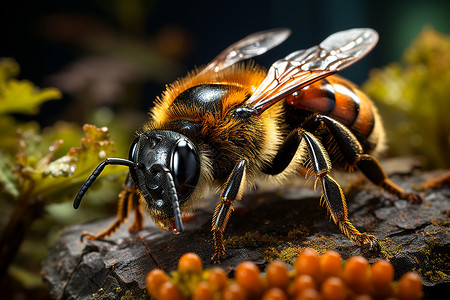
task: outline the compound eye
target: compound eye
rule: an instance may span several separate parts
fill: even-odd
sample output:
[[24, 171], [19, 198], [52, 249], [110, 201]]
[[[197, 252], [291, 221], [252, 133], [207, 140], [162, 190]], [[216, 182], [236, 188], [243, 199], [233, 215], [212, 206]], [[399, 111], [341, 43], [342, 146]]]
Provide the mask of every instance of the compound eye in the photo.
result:
[[132, 143], [130, 147], [129, 154], [129, 158], [127, 158], [131, 161], [136, 162], [137, 149], [138, 151], [137, 146], [140, 139], [140, 137], [136, 137]]
[[194, 146], [190, 141], [186, 140], [180, 140], [175, 147], [172, 155], [170, 168], [173, 173], [175, 181], [176, 188], [178, 193], [180, 197], [186, 199], [192, 192], [196, 186], [200, 175], [200, 164], [198, 152]]

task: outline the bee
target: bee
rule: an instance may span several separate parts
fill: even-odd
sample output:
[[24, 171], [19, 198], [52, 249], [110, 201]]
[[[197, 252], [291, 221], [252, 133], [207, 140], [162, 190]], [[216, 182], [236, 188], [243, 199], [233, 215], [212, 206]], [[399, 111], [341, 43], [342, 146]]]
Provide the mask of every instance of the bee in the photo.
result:
[[373, 29], [359, 28], [334, 33], [318, 45], [304, 50], [296, 51], [277, 61], [267, 71], [253, 63], [243, 61], [262, 54], [283, 42], [291, 34], [289, 29], [275, 29], [252, 34], [227, 48], [203, 68], [197, 69], [167, 87], [150, 112], [149, 119], [131, 145], [128, 159], [108, 158], [101, 162], [82, 186], [74, 201], [74, 208], [78, 208], [85, 193], [107, 165], [121, 165], [129, 167], [129, 174], [119, 197], [119, 207], [116, 220], [111, 226], [96, 235], [88, 233], [83, 234], [91, 239], [103, 239], [114, 233], [127, 218], [131, 210], [135, 210], [135, 220], [129, 231], [137, 231], [143, 228], [143, 216], [139, 207], [142, 203], [158, 227], [178, 233], [183, 231], [182, 215], [191, 212], [203, 197], [208, 186], [220, 190], [220, 200], [217, 204], [212, 220], [212, 233], [214, 245], [213, 262], [220, 262], [225, 254], [223, 235], [236, 201], [241, 199], [245, 188], [260, 180], [282, 183], [292, 177], [301, 175], [315, 178], [315, 186], [320, 185], [323, 200], [333, 220], [347, 237], [358, 245], [376, 250], [380, 247], [375, 236], [359, 232], [349, 220], [344, 193], [337, 181], [329, 174], [333, 166], [345, 168], [349, 171], [359, 169], [371, 182], [397, 197], [419, 204], [422, 198], [414, 193], [408, 193], [388, 179], [375, 156], [385, 149], [385, 135], [381, 118], [371, 100], [351, 82], [334, 74], [357, 62], [372, 50], [378, 40], [378, 35]]

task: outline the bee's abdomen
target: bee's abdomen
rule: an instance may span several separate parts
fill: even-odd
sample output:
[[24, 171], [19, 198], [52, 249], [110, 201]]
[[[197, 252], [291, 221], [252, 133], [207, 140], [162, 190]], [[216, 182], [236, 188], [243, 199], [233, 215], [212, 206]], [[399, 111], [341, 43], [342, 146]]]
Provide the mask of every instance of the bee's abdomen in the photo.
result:
[[350, 82], [338, 76], [330, 76], [300, 90], [286, 98], [286, 104], [294, 108], [312, 112], [317, 112], [331, 117], [335, 119], [348, 127], [353, 131], [367, 137], [372, 133], [375, 124], [375, 120], [372, 103], [366, 95]]

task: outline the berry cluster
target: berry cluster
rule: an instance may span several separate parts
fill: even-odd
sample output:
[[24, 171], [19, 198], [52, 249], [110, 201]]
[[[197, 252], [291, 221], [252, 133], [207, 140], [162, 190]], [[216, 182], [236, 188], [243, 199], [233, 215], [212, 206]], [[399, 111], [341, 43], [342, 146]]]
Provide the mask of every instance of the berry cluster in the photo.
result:
[[340, 255], [333, 251], [329, 251], [320, 256], [315, 250], [305, 249], [298, 257], [292, 271], [289, 270], [286, 264], [280, 261], [271, 262], [267, 267], [265, 273], [261, 273], [258, 267], [252, 262], [242, 262], [236, 269], [234, 273], [234, 279], [229, 279], [225, 271], [219, 267], [203, 270], [201, 259], [195, 254], [189, 252], [180, 258], [177, 271], [173, 272], [169, 278], [162, 270], [155, 269], [150, 272], [146, 279], [147, 288], [150, 295], [157, 300], [181, 300], [185, 299], [202, 300], [243, 300], [248, 299], [281, 300], [293, 299], [298, 300], [339, 300], [350, 299], [354, 300], [387, 299], [420, 299], [422, 295], [422, 282], [420, 276], [414, 272], [405, 273], [398, 282], [393, 282], [394, 270], [392, 264], [381, 259], [370, 266], [367, 260], [361, 256], [354, 256], [350, 258], [343, 264]]

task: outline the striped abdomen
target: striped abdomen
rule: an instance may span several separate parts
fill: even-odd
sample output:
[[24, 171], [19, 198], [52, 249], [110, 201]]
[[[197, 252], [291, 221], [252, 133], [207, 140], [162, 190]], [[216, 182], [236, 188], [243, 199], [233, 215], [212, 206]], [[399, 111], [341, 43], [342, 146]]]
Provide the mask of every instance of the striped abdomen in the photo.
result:
[[[356, 85], [345, 79], [337, 75], [332, 75], [310, 85], [285, 98], [286, 104], [292, 108], [312, 112], [317, 112], [329, 116], [345, 125], [354, 133], [358, 136], [364, 147], [367, 152], [370, 152], [382, 144], [384, 144], [384, 131], [379, 116], [375, 107], [371, 101]], [[365, 141], [361, 141], [362, 137]]]
[[286, 103], [294, 108], [313, 112], [317, 112], [334, 118], [351, 129], [367, 137], [372, 133], [375, 123], [375, 117], [373, 104], [368, 97], [351, 82], [339, 76], [335, 75], [321, 80], [306, 87], [289, 96], [286, 97]]

